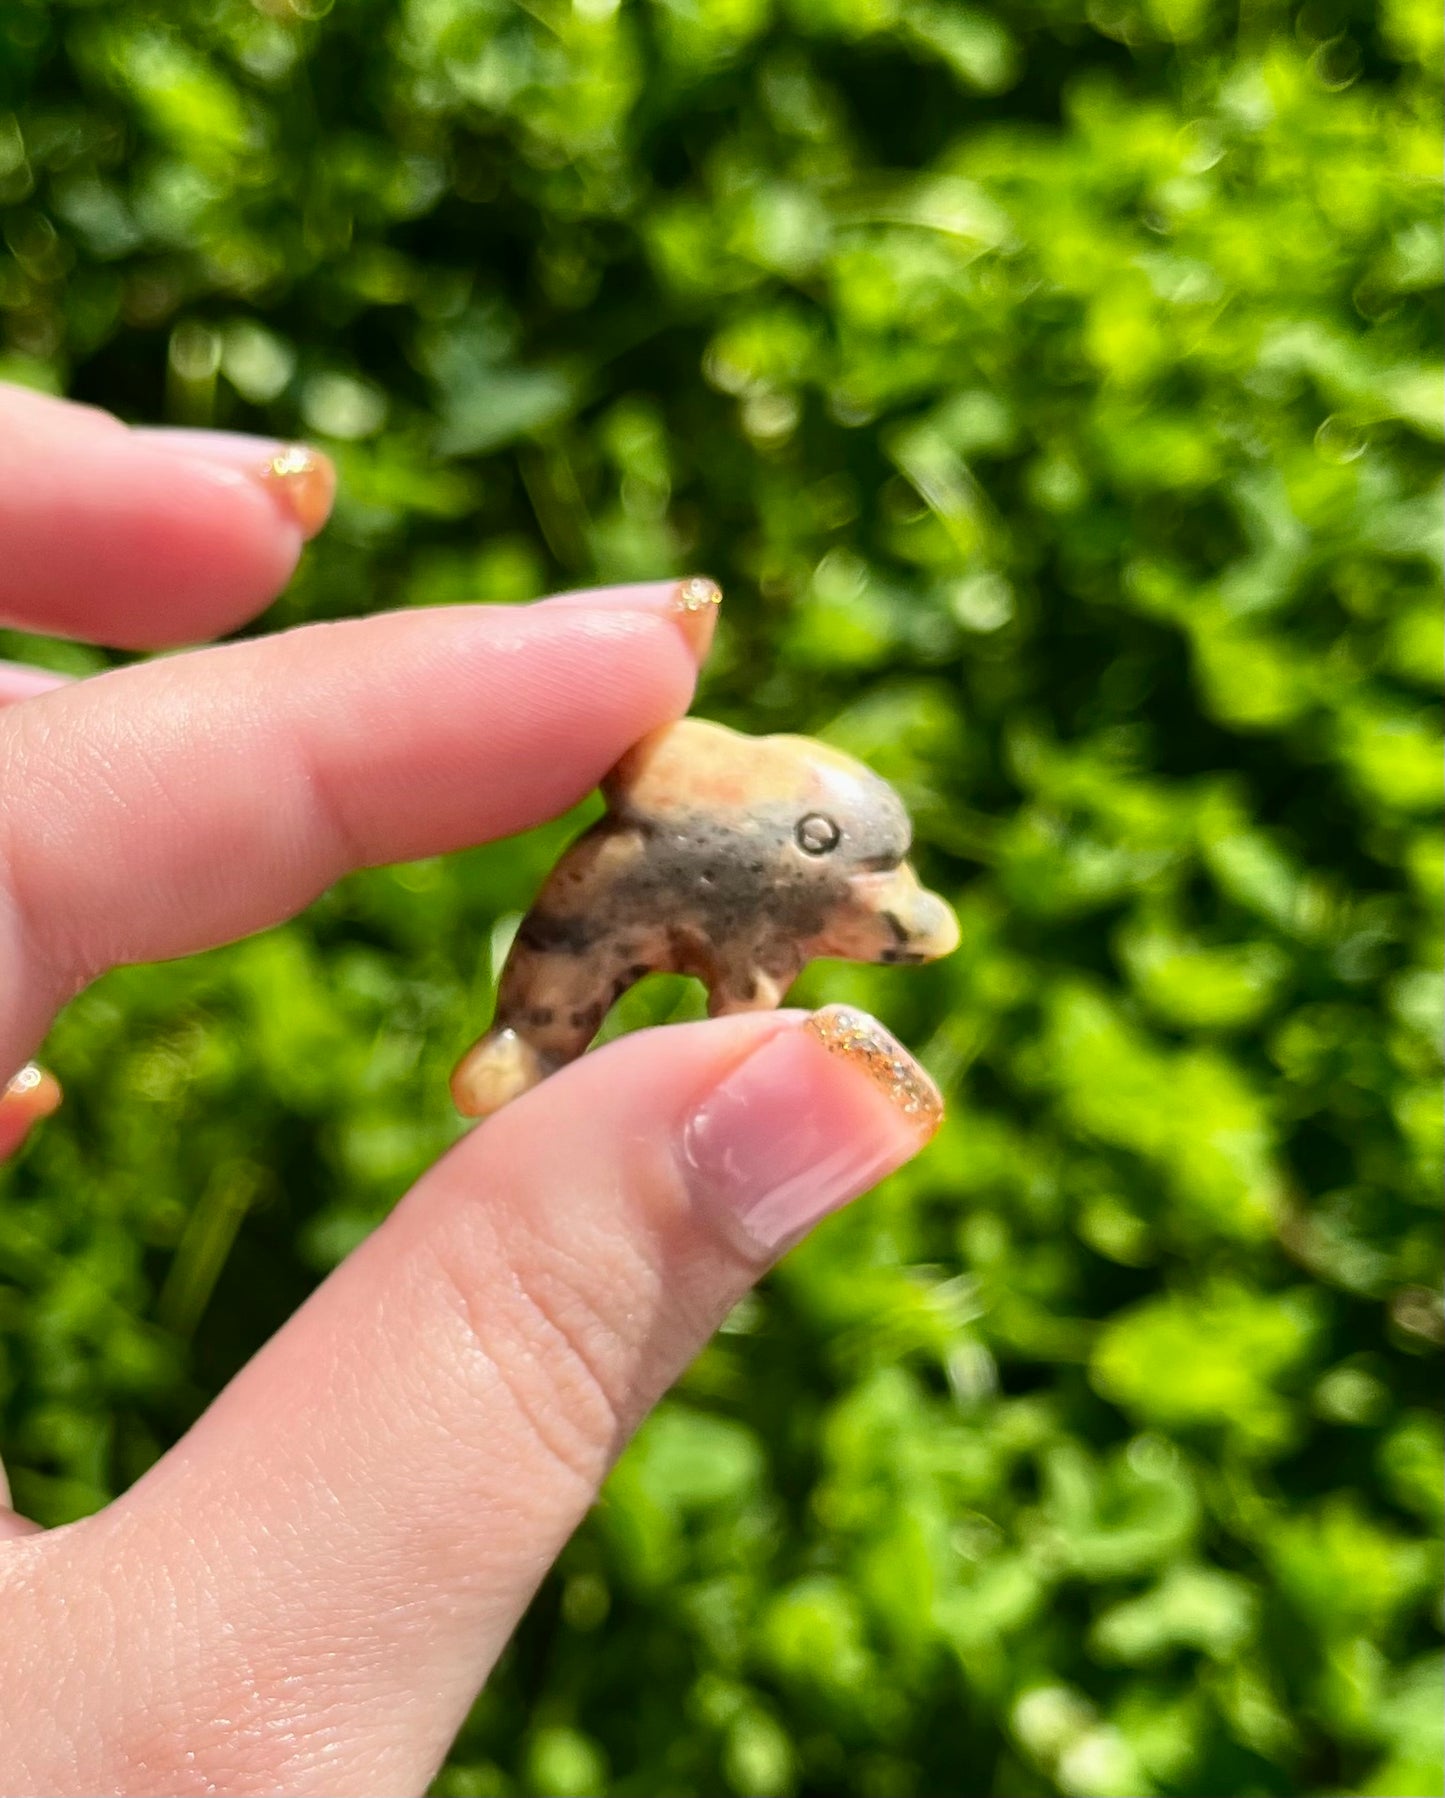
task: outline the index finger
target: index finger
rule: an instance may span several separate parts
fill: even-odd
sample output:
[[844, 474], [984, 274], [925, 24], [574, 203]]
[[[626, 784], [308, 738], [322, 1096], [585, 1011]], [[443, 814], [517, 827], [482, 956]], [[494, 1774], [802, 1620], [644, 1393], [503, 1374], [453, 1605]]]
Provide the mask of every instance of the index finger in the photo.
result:
[[224, 634], [269, 604], [291, 576], [304, 541], [319, 529], [330, 507], [334, 479], [327, 459], [304, 447], [226, 433], [132, 430], [104, 412], [0, 383], [0, 623], [127, 648], [177, 645]]
[[636, 739], [685, 711], [711, 626], [676, 582], [568, 596], [532, 607], [450, 607], [318, 626], [109, 672], [0, 710], [0, 1070], [7, 1074], [33, 1049], [56, 1006], [106, 966], [183, 954], [241, 936], [290, 916], [351, 869], [445, 852], [517, 831], [574, 805]]

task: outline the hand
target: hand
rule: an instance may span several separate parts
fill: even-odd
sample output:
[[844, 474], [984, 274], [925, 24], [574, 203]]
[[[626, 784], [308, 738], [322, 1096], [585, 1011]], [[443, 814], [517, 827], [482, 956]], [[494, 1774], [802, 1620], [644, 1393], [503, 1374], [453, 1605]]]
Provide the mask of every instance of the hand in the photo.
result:
[[[868, 1020], [835, 1011], [749, 1015], [631, 1035], [565, 1069], [458, 1143], [135, 1487], [97, 1516], [47, 1534], [0, 1508], [0, 1787], [6, 1794], [244, 1792], [391, 1794], [424, 1790], [499, 1652], [630, 1432], [744, 1292], [793, 1239], [917, 1150], [938, 1120], [932, 1086]], [[575, 803], [635, 739], [685, 710], [710, 627], [677, 610], [671, 583], [567, 595], [526, 608], [462, 607], [379, 616], [169, 657], [71, 684], [21, 669], [0, 673], [0, 1073], [25, 1064], [61, 1003], [105, 967], [220, 944], [294, 913], [349, 869], [446, 851], [519, 830]], [[134, 647], [182, 643], [233, 627], [276, 593], [330, 504], [325, 463], [251, 438], [133, 430], [90, 410], [0, 387], [0, 617], [13, 624]], [[55, 1094], [30, 1077], [0, 1105], [0, 1154]]]

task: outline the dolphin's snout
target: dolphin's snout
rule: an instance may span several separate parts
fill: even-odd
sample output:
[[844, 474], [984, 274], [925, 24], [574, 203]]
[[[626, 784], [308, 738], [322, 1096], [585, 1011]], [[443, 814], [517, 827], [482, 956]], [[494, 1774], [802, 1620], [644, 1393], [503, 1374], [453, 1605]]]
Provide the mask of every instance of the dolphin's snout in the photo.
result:
[[923, 887], [909, 864], [904, 863], [871, 895], [871, 906], [888, 924], [897, 941], [896, 959], [930, 961], [950, 954], [960, 943], [960, 927], [952, 907], [937, 894]]
[[910, 946], [927, 960], [936, 959], [950, 954], [960, 945], [961, 935], [958, 919], [952, 907], [941, 896], [919, 886], [914, 911], [905, 921], [909, 934]]

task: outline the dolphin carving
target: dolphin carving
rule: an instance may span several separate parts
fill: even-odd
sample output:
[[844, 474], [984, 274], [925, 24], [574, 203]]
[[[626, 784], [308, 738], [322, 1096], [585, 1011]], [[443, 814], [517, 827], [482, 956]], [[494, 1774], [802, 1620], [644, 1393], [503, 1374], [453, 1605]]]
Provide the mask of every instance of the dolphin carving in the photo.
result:
[[608, 812], [563, 854], [520, 927], [501, 977], [494, 1026], [459, 1062], [451, 1080], [454, 1100], [464, 1115], [485, 1116], [585, 1051], [615, 998], [646, 974], [665, 970], [697, 977], [708, 990], [710, 1015], [776, 1007], [804, 965], [818, 956], [888, 963], [926, 962], [949, 953], [959, 943], [959, 924], [947, 902], [922, 887], [907, 860], [912, 824], [894, 789], [862, 763], [813, 739], [789, 734], [753, 738], [715, 723], [687, 718], [654, 732], [629, 751], [602, 783]]

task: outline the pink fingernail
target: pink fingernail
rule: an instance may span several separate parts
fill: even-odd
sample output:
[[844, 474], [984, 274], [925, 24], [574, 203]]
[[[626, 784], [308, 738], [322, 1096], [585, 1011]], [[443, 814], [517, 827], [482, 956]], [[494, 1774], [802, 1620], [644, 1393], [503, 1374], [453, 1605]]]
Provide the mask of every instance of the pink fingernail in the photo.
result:
[[14, 1152], [21, 1144], [35, 1123], [53, 1113], [61, 1103], [62, 1096], [59, 1084], [51, 1074], [31, 1062], [22, 1068], [0, 1092], [0, 1158]]
[[268, 489], [308, 540], [318, 533], [330, 515], [336, 487], [335, 467], [327, 456], [307, 445], [283, 443], [240, 433], [183, 428], [137, 427], [134, 434], [169, 452], [184, 454], [250, 477]]
[[912, 1056], [872, 1017], [847, 1007], [831, 1006], [774, 1035], [709, 1094], [684, 1129], [683, 1152], [694, 1194], [730, 1223], [752, 1249], [774, 1257], [824, 1216], [850, 1202], [920, 1150], [941, 1123], [943, 1105], [938, 1089]]
[[681, 630], [698, 662], [703, 661], [711, 645], [722, 597], [721, 589], [708, 577], [699, 575], [677, 580], [616, 586], [564, 593], [540, 602], [544, 606], [598, 610], [607, 609], [662, 612], [672, 617]]
[[69, 678], [41, 668], [8, 662], [0, 662], [0, 705], [8, 704], [69, 684]]

